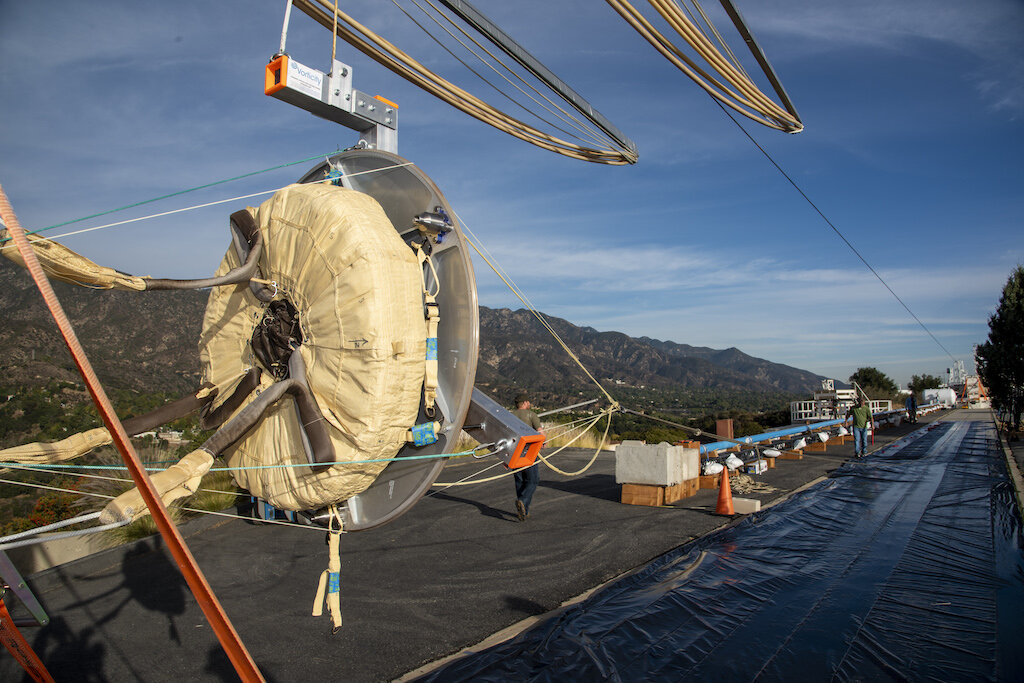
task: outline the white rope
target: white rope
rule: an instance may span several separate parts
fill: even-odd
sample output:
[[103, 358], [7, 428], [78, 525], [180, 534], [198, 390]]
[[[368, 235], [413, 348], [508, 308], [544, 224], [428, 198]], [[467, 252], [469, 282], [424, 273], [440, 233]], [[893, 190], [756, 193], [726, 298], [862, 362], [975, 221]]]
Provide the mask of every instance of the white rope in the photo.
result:
[[[51, 529], [60, 528], [88, 521], [99, 517], [100, 512], [96, 512], [42, 527], [6, 537], [0, 539], [0, 550], [4, 551], [27, 546], [93, 534], [125, 526], [132, 521], [130, 519], [90, 528], [60, 533], [42, 537], [34, 537]], [[8, 542], [8, 539], [23, 538], [23, 540]], [[24, 538], [28, 536], [34, 536], [31, 538]]]
[[[165, 216], [251, 198], [274, 193], [288, 186], [283, 186], [278, 188], [182, 208], [172, 210], [83, 229], [43, 238], [51, 241], [71, 236]], [[367, 174], [381, 172], [412, 165], [412, 161], [399, 164], [338, 176], [310, 183], [315, 184], [334, 181], [340, 177], [349, 178]], [[15, 247], [12, 242], [0, 248], [0, 252]]]
[[[228, 513], [184, 507], [178, 509], [199, 514], [203, 514], [233, 518], [245, 521], [258, 521], [269, 524], [276, 524], [314, 530], [323, 531], [322, 527], [298, 524], [281, 520], [254, 520], [254, 518]], [[0, 479], [0, 483], [4, 483], [42, 489], [113, 500], [115, 496], [69, 489], [44, 485], [36, 483], [22, 482], [12, 480]], [[123, 525], [119, 523], [108, 528]], [[109, 527], [104, 527], [97, 530], [105, 530]], [[51, 537], [44, 540], [51, 540], [56, 537]]]
[[[134, 480], [129, 478], [123, 478], [89, 474], [81, 472], [76, 472], [68, 470], [59, 470], [47, 469], [45, 464], [41, 465], [24, 465], [12, 463], [5, 463], [4, 467], [26, 471], [41, 472], [57, 475], [72, 476], [118, 482], [121, 483], [131, 483], [134, 487]], [[250, 496], [251, 494], [238, 491], [233, 492], [199, 488], [196, 493], [203, 492], [208, 493], [238, 496]]]
[[5, 543], [41, 533], [44, 533], [76, 524], [99, 518], [100, 513], [98, 512], [83, 515], [78, 517], [56, 522], [48, 525], [2, 537], [0, 537], [0, 545]]

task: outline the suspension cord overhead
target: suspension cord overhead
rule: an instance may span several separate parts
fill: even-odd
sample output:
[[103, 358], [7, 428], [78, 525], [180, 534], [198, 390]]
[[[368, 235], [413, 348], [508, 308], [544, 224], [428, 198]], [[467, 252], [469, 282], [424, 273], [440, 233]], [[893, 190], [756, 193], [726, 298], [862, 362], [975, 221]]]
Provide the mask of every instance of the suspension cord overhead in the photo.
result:
[[[661, 54], [716, 100], [740, 114], [768, 127], [790, 133], [801, 132], [803, 125], [779, 83], [776, 88], [787, 108], [781, 107], [764, 94], [740, 67], [725, 57], [674, 0], [648, 0], [650, 4], [706, 65], [707, 70], [671, 40], [627, 0], [606, 0], [615, 11]], [[759, 60], [774, 84], [779, 82], [761, 53]], [[753, 51], [756, 45], [751, 34], [746, 30], [744, 36]], [[698, 9], [705, 22], [711, 25], [703, 9]], [[757, 47], [755, 57], [761, 51]]]
[[600, 383], [586, 367], [579, 358], [561, 338], [546, 319], [533, 305], [526, 296], [518, 287], [507, 273], [481, 243], [479, 239], [460, 217], [456, 214], [457, 219], [467, 234], [467, 241], [493, 271], [508, 287], [552, 336], [561, 347], [605, 396], [614, 408], [618, 407], [618, 402]]
[[340, 10], [335, 12], [334, 5], [323, 0], [295, 0], [294, 5], [326, 28], [333, 29], [336, 15], [338, 20], [337, 35], [364, 54], [413, 84], [463, 112], [506, 133], [542, 148], [571, 158], [598, 163], [616, 165], [635, 163], [637, 158], [635, 149], [625, 148], [612, 137], [606, 146], [598, 148], [572, 143], [540, 130], [501, 111], [432, 71], [403, 51]]
[[624, 149], [637, 154], [635, 143], [626, 136], [605, 117], [591, 106], [584, 98], [548, 69], [501, 29], [466, 0], [440, 0], [438, 1], [495, 45], [558, 95], [581, 114], [596, 125]]
[[932, 340], [956, 363], [956, 359], [951, 353], [885, 280], [843, 233], [823, 212], [792, 177], [788, 174], [772, 156], [740, 123], [735, 117], [722, 107], [723, 111], [748, 139], [790, 184], [840, 239], [854, 254], [917, 323]]

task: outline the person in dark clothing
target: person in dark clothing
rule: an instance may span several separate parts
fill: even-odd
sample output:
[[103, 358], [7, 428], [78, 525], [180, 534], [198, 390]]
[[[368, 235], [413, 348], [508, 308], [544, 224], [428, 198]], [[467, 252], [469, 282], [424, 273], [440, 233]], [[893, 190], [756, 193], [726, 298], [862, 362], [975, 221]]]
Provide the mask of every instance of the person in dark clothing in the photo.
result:
[[909, 423], [917, 423], [917, 401], [914, 393], [911, 393], [907, 398], [905, 404]]
[[[539, 460], [532, 465], [516, 471], [514, 475], [516, 494], [516, 508], [517, 516], [520, 521], [525, 521], [529, 514], [529, 509], [533, 495], [539, 483]], [[522, 393], [515, 398], [516, 408], [511, 411], [517, 417], [532, 428], [542, 433], [540, 418], [531, 409], [531, 403], [528, 394]]]

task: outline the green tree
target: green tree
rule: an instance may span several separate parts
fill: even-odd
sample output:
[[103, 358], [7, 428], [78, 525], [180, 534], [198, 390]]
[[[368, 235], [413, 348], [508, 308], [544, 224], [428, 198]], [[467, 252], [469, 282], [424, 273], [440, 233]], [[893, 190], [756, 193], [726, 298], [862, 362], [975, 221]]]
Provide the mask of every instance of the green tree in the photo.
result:
[[927, 374], [921, 375], [913, 375], [908, 385], [909, 389], [916, 394], [926, 389], [938, 388], [942, 385], [942, 381], [938, 377]]
[[1015, 431], [1021, 429], [1021, 415], [1024, 408], [1024, 267], [1018, 265], [1012, 273], [1003, 289], [996, 312], [989, 318], [989, 333], [988, 340], [976, 348], [976, 362], [981, 380], [987, 389], [994, 408], [1002, 413], [1005, 420]]
[[861, 367], [848, 378], [848, 382], [858, 384], [871, 399], [889, 399], [899, 392], [898, 385], [889, 377], [874, 367]]

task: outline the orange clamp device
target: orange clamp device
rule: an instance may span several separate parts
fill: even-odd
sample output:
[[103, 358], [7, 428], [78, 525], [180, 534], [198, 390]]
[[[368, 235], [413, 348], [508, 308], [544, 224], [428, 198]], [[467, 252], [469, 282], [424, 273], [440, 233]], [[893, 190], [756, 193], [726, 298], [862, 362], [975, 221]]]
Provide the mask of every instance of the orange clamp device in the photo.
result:
[[534, 463], [545, 441], [545, 437], [542, 433], [541, 434], [529, 435], [519, 437], [512, 455], [506, 465], [510, 469], [518, 469], [530, 466]]

